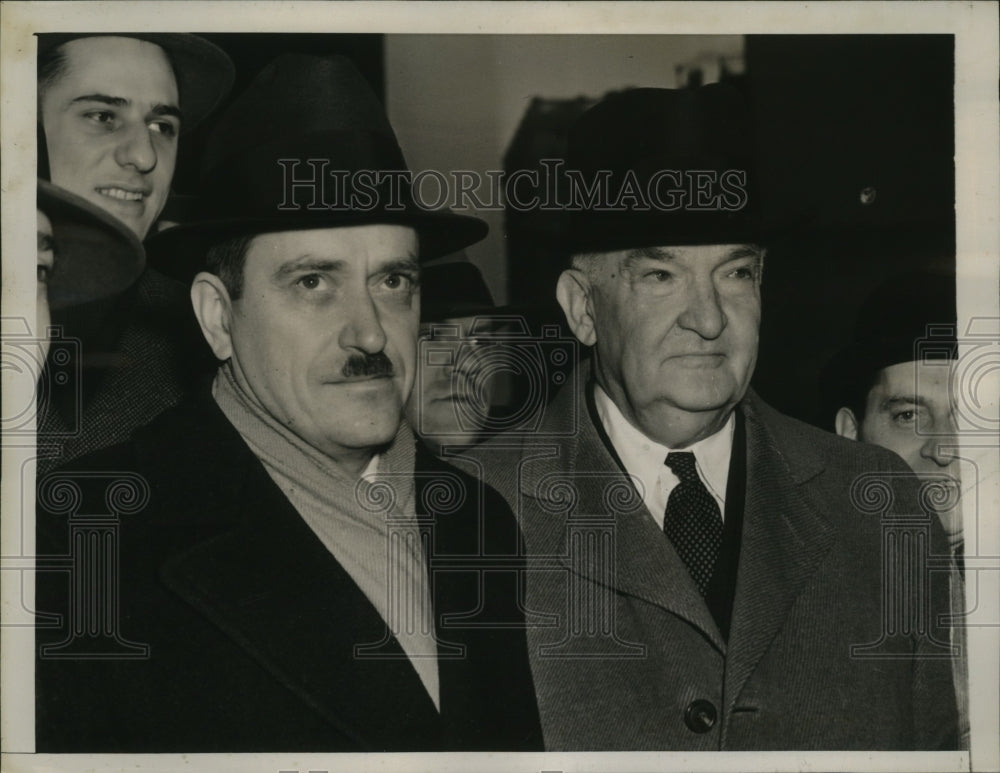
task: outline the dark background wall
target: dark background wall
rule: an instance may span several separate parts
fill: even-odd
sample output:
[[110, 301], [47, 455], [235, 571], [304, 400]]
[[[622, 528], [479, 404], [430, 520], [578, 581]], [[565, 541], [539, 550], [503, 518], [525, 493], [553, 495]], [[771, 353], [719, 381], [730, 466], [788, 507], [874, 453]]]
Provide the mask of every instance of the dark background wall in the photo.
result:
[[747, 86], [756, 119], [763, 187], [760, 195], [779, 236], [767, 256], [764, 277], [764, 306], [760, 358], [753, 384], [777, 408], [829, 429], [833, 420], [820, 399], [820, 371], [833, 354], [850, 340], [857, 307], [876, 285], [912, 269], [931, 267], [955, 274], [953, 36], [940, 35], [856, 35], [852, 36], [748, 36], [747, 41]]

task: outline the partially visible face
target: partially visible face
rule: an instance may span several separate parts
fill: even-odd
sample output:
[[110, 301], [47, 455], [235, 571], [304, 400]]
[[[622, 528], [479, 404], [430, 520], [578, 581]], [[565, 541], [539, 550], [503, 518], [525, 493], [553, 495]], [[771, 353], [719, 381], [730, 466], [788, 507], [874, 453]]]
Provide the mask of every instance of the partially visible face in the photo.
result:
[[[894, 451], [920, 476], [941, 480], [953, 488], [952, 501], [956, 501], [960, 487], [960, 475], [955, 422], [950, 390], [951, 366], [945, 361], [912, 361], [892, 365], [882, 370], [867, 397], [865, 416], [858, 429], [858, 439]], [[958, 511], [941, 519], [950, 535], [960, 527]]]
[[414, 379], [419, 315], [417, 236], [411, 228], [392, 225], [363, 226], [266, 234], [254, 238], [246, 255], [243, 295], [233, 303], [229, 330], [234, 371], [241, 384], [272, 416], [313, 447], [335, 459], [390, 442], [395, 435]]
[[46, 359], [49, 346], [48, 329], [51, 324], [51, 318], [48, 300], [48, 280], [54, 267], [54, 236], [51, 222], [44, 212], [37, 210], [37, 278], [36, 301], [36, 325], [35, 332], [36, 338], [40, 341], [42, 360]]
[[478, 441], [488, 422], [494, 394], [494, 381], [485, 365], [484, 355], [490, 345], [490, 341], [471, 337], [473, 326], [480, 330], [482, 321], [474, 317], [457, 317], [420, 325], [419, 378], [407, 405], [407, 418], [414, 429], [433, 449], [448, 444], [470, 444]]
[[596, 362], [601, 383], [625, 416], [648, 436], [671, 447], [692, 442], [714, 430], [745, 394], [756, 362], [761, 311], [760, 286], [762, 254], [758, 247], [729, 244], [636, 249], [608, 253], [599, 262], [591, 299], [596, 338]]
[[123, 37], [90, 37], [64, 43], [65, 71], [41, 96], [41, 112], [52, 182], [98, 205], [120, 219], [143, 240], [166, 203], [175, 167], [180, 120], [177, 83], [165, 52], [154, 43]]

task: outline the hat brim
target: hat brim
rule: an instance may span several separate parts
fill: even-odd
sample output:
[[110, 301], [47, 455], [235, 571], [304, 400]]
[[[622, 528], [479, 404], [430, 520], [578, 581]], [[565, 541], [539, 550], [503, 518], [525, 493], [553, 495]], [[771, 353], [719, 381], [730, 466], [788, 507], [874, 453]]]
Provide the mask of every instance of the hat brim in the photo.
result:
[[111, 31], [91, 33], [38, 33], [38, 50], [41, 55], [73, 40], [91, 37], [127, 37], [154, 43], [166, 52], [172, 64], [178, 87], [180, 106], [183, 116], [181, 128], [182, 133], [191, 130], [216, 109], [228, 95], [232, 88], [235, 77], [235, 68], [229, 56], [220, 48], [197, 35], [184, 33], [124, 32]]
[[488, 234], [488, 225], [478, 218], [442, 211], [406, 211], [400, 212], [338, 211], [286, 213], [267, 218], [259, 217], [197, 222], [171, 227], [147, 239], [146, 250], [150, 265], [167, 275], [186, 283], [205, 268], [205, 259], [209, 249], [215, 244], [241, 236], [294, 231], [382, 224], [407, 226], [416, 229], [419, 239], [419, 258], [421, 262], [451, 253], [477, 242]]
[[110, 214], [80, 197], [43, 180], [37, 180], [37, 206], [51, 220], [56, 248], [55, 265], [48, 283], [49, 308], [56, 309], [82, 304], [121, 293], [138, 278], [145, 266], [145, 255], [142, 244], [134, 233]]

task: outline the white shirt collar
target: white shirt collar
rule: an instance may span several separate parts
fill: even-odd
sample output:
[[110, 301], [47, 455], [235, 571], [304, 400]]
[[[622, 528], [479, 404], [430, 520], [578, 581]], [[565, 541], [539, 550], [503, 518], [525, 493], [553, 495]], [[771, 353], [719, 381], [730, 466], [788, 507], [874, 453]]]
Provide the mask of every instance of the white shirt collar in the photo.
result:
[[[679, 481], [665, 464], [666, 455], [674, 450], [653, 441], [630, 423], [599, 384], [594, 384], [594, 398], [596, 411], [613, 446], [627, 473], [639, 481], [637, 488], [654, 519], [662, 526], [666, 505], [670, 492]], [[721, 513], [725, 514], [725, 501], [735, 423], [735, 418], [732, 414], [722, 429], [682, 450], [694, 453], [699, 476], [719, 505]]]

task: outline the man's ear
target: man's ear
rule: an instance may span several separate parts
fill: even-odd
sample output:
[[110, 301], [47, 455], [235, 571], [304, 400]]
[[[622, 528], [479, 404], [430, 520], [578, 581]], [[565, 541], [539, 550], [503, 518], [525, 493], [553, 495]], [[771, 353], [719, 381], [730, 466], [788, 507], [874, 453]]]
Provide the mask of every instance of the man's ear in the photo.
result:
[[835, 418], [835, 430], [837, 435], [854, 440], [858, 440], [859, 428], [859, 424], [852, 410], [846, 407], [841, 407], [838, 411]]
[[200, 272], [195, 277], [190, 290], [193, 309], [205, 338], [217, 358], [222, 361], [228, 360], [232, 355], [232, 344], [230, 332], [232, 313], [232, 305], [228, 292], [219, 277], [207, 272]]
[[556, 290], [557, 300], [564, 312], [571, 330], [580, 342], [587, 346], [593, 346], [597, 339], [590, 294], [591, 288], [589, 278], [584, 271], [576, 269], [568, 269], [563, 271], [558, 280]]

